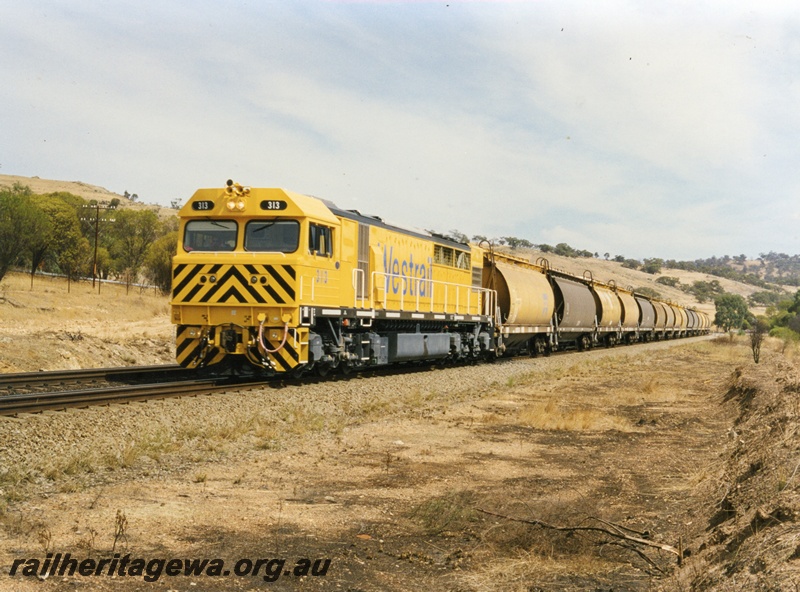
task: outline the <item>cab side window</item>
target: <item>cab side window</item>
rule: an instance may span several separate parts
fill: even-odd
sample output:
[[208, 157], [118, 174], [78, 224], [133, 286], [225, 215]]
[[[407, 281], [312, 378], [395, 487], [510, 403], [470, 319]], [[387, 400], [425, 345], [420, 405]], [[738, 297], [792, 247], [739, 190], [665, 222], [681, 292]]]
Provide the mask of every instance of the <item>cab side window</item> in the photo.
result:
[[332, 242], [332, 230], [331, 228], [311, 223], [309, 227], [309, 250], [312, 254], [316, 254], [321, 256], [332, 257], [333, 253]]

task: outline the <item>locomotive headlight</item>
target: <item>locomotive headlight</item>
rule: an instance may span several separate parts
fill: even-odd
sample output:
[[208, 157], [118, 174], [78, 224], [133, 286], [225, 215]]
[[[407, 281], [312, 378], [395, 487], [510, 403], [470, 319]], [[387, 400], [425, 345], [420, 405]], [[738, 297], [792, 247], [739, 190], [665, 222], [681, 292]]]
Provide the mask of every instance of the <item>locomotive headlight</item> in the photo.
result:
[[209, 279], [209, 282], [212, 283], [216, 283], [217, 279], [218, 278], [214, 275], [211, 275]]
[[236, 201], [234, 200], [229, 200], [228, 202], [227, 200], [226, 206], [228, 210], [233, 211], [235, 208], [236, 210]]
[[246, 205], [244, 200], [243, 199], [239, 199], [236, 203], [236, 209], [239, 211], [244, 211]]
[[226, 206], [229, 211], [237, 211], [242, 212], [245, 210], [246, 204], [245, 200], [241, 198], [234, 198], [230, 199], [226, 202]]
[[257, 276], [253, 275], [250, 279], [251, 284], [256, 284], [258, 280]]

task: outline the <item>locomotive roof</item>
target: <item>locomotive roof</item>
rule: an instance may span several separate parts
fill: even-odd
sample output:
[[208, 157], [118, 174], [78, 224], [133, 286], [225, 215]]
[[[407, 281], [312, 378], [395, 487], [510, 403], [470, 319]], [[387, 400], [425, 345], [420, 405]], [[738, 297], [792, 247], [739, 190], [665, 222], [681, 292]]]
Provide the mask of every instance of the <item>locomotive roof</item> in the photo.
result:
[[469, 250], [469, 244], [460, 242], [436, 233], [419, 229], [411, 229], [392, 224], [387, 223], [380, 217], [361, 214], [358, 210], [349, 210], [340, 208], [332, 202], [318, 198], [329, 208], [334, 215], [360, 222], [360, 223], [379, 227], [430, 241], [457, 249], [464, 250]]

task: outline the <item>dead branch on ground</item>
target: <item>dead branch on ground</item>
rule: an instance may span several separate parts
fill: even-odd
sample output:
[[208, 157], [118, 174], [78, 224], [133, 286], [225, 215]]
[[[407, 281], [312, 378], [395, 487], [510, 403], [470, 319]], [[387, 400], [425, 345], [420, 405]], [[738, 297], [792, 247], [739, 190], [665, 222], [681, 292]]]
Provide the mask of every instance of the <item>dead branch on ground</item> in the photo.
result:
[[[649, 539], [649, 533], [641, 532], [594, 517], [587, 517], [606, 526], [557, 526], [538, 519], [528, 519], [518, 518], [478, 508], [479, 512], [516, 522], [528, 524], [560, 532], [594, 532], [604, 534], [619, 540], [657, 549], [677, 555], [678, 565], [682, 565], [683, 552], [681, 543], [678, 548], [667, 544], [657, 542]], [[631, 545], [620, 543], [614, 543], [635, 552], [652, 566], [657, 567], [641, 550]]]

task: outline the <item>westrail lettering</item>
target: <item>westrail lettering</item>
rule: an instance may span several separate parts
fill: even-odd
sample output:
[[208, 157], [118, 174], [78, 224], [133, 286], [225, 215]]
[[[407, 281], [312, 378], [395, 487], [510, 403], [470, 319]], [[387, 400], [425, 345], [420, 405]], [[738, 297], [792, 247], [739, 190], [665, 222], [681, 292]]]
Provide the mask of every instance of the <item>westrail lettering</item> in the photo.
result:
[[383, 259], [385, 278], [385, 292], [395, 294], [401, 293], [406, 296], [430, 297], [432, 289], [432, 258], [428, 257], [425, 262], [414, 261], [414, 253], [409, 254], [408, 258], [401, 260], [395, 255], [394, 246], [383, 245]]

